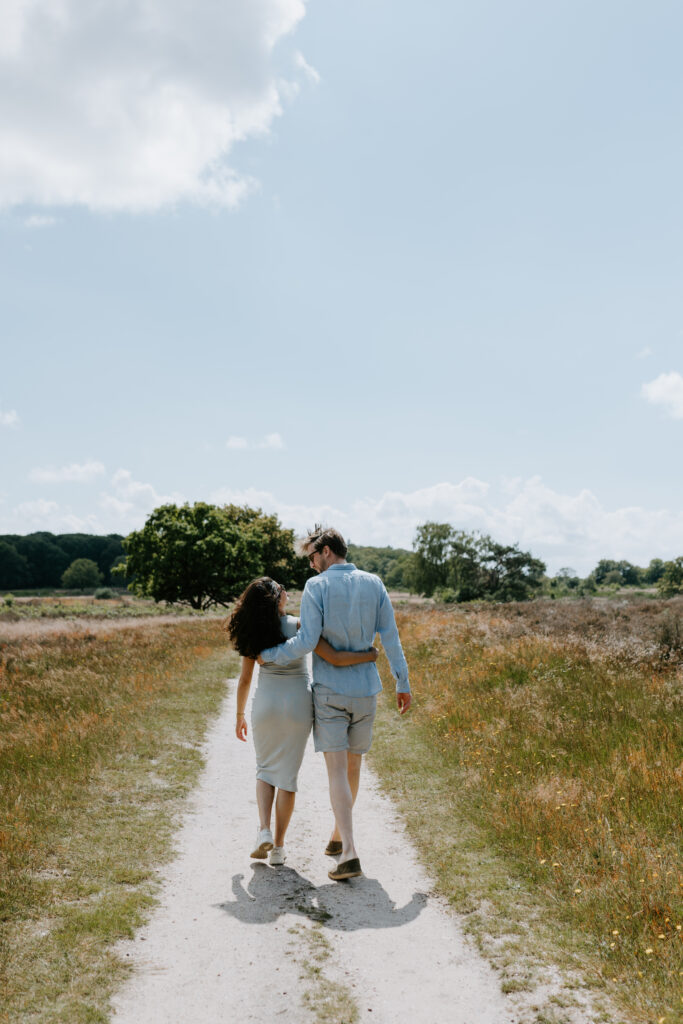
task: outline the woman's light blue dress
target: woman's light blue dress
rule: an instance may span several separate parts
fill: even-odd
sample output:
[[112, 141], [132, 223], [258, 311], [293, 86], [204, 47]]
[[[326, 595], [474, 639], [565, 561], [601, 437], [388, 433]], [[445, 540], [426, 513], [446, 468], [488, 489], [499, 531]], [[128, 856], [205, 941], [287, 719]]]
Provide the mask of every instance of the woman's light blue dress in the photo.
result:
[[[313, 720], [313, 710], [310, 678], [305, 657], [283, 666], [268, 664], [259, 667], [258, 681], [251, 708], [251, 725], [257, 760], [256, 777], [278, 788], [293, 792], [297, 792], [297, 778]], [[297, 633], [297, 619], [291, 616], [281, 616], [282, 635], [287, 639]]]

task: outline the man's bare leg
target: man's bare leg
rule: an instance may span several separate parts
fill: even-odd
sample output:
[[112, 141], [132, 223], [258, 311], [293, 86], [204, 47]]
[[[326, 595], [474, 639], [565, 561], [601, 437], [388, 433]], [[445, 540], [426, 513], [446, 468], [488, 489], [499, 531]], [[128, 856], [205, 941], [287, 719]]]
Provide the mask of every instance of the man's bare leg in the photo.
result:
[[[358, 754], [347, 752], [347, 777], [352, 798], [352, 806], [355, 804], [359, 789], [362, 760], [362, 754]], [[330, 842], [337, 842], [341, 841], [341, 836], [335, 820], [335, 825], [332, 834], [330, 838]]]
[[341, 862], [345, 862], [358, 856], [354, 845], [352, 819], [353, 797], [348, 777], [348, 756], [346, 751], [334, 751], [324, 753], [328, 775], [330, 801], [342, 845]]

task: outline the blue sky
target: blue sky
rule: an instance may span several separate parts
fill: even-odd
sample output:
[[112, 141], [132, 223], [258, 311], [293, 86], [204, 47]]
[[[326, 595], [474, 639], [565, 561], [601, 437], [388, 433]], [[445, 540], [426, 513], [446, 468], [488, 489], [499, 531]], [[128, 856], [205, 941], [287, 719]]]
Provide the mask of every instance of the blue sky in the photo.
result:
[[235, 0], [229, 5], [133, 0], [124, 23], [115, 0], [104, 0], [93, 17], [77, 0], [12, 0], [0, 46], [0, 275], [2, 367], [0, 378], [0, 532], [129, 532], [162, 500], [236, 501], [259, 505], [299, 530], [321, 517], [340, 526], [356, 543], [410, 545], [417, 524], [431, 518], [490, 533], [545, 558], [551, 572], [568, 565], [587, 573], [601, 556], [646, 561], [683, 554], [683, 485], [678, 467], [683, 415], [682, 193], [680, 7], [672, 3], [503, 2], [395, 4], [377, 0]]

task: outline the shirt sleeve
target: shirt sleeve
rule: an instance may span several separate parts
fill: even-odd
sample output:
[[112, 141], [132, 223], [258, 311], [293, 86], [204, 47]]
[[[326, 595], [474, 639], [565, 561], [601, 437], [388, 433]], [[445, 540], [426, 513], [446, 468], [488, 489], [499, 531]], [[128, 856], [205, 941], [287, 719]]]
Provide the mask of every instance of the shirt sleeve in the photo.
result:
[[264, 662], [284, 665], [314, 650], [318, 643], [322, 632], [323, 615], [322, 603], [320, 599], [307, 584], [302, 595], [300, 614], [301, 626], [296, 635], [283, 643], [261, 651], [261, 657]]
[[401, 645], [392, 605], [385, 588], [382, 587], [378, 619], [378, 631], [393, 674], [396, 680], [396, 692], [411, 693], [410, 688], [407, 663]]

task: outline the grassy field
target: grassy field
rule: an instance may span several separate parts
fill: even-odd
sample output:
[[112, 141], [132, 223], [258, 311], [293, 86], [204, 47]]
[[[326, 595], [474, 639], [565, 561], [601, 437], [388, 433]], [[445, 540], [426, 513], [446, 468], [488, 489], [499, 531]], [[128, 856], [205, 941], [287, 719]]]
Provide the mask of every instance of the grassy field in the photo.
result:
[[23, 622], [0, 627], [0, 1020], [49, 1023], [106, 1021], [108, 996], [126, 968], [111, 952], [112, 944], [140, 924], [155, 895], [156, 865], [169, 856], [176, 812], [183, 796], [195, 784], [201, 765], [199, 746], [209, 718], [216, 712], [235, 664], [216, 618], [181, 618], [171, 621], [52, 623], [36, 622], [32, 630]]
[[187, 607], [157, 604], [150, 599], [140, 598], [124, 592], [114, 592], [114, 596], [107, 599], [99, 599], [91, 595], [64, 594], [24, 596], [6, 595], [0, 598], [0, 625], [26, 621], [64, 619], [110, 619], [173, 616], [178, 617], [198, 617], [202, 614]]
[[[514, 930], [514, 915], [524, 916], [522, 891], [538, 903], [555, 956], [563, 948], [609, 996], [628, 1020], [666, 1024], [683, 1019], [683, 693], [681, 667], [681, 602], [535, 602], [526, 605], [399, 610], [398, 619], [417, 700], [406, 726], [383, 714], [374, 762], [402, 809], [416, 841], [442, 889], [462, 911], [471, 912], [479, 900], [493, 907], [504, 888], [508, 904], [496, 906]], [[542, 930], [535, 936], [517, 927], [523, 943], [537, 941]], [[524, 982], [510, 969], [510, 990]], [[387, 690], [394, 690], [385, 667]]]
[[[399, 605], [398, 618], [417, 699], [407, 721], [389, 712], [392, 689], [385, 664], [386, 702], [378, 722], [374, 760], [432, 874], [501, 971], [506, 992], [531, 987], [535, 960], [575, 968], [620, 1009], [615, 1021], [670, 1024], [683, 1019], [683, 873], [681, 861], [683, 810], [682, 602], [642, 601], [545, 601], [490, 607]], [[127, 970], [112, 952], [113, 942], [137, 928], [154, 900], [157, 867], [170, 853], [177, 810], [202, 767], [198, 745], [235, 669], [217, 618], [146, 617], [147, 608], [123, 604], [120, 611], [61, 601], [58, 619], [37, 611], [0, 622], [0, 1022], [106, 1022], [109, 993]], [[564, 1020], [560, 1004], [539, 1010], [538, 1024]]]

